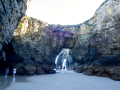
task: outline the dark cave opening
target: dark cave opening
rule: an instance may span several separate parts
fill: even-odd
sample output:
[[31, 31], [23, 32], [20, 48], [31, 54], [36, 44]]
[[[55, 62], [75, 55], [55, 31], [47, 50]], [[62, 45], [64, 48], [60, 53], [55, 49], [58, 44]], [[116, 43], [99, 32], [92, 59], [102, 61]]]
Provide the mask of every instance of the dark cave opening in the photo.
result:
[[[10, 44], [8, 45], [3, 46], [3, 48], [0, 53], [1, 58], [0, 61], [0, 74], [5, 74], [5, 71], [8, 67], [9, 69], [9, 73], [7, 74], [12, 75], [14, 66], [13, 61], [14, 63], [16, 59], [17, 61], [15, 53], [14, 54], [13, 49], [11, 45]], [[4, 55], [3, 53], [4, 51]], [[5, 58], [4, 59], [4, 57], [5, 57]]]

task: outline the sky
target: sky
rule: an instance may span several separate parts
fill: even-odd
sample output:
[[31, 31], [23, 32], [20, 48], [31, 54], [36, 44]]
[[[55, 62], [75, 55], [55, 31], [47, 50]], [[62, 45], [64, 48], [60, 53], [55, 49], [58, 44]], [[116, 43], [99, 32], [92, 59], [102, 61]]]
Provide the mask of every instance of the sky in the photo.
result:
[[93, 16], [95, 12], [99, 7], [105, 0], [31, 0], [31, 2], [29, 8], [26, 13], [28, 16], [36, 18], [46, 22], [50, 24], [54, 24], [69, 25], [73, 25], [82, 23], [87, 20], [88, 20]]

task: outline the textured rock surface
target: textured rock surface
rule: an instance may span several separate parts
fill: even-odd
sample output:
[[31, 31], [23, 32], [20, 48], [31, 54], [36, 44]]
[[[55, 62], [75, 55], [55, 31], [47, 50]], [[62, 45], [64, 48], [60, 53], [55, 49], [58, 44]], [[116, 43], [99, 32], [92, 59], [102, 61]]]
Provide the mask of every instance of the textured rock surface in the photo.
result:
[[[53, 25], [49, 25], [49, 24], [33, 18], [31, 18], [27, 16], [23, 17], [20, 22], [18, 27], [14, 33], [14, 34], [13, 38], [11, 42], [8, 46], [6, 51], [1, 53], [3, 57], [4, 58], [10, 63], [11, 67], [15, 66], [17, 69], [19, 74], [33, 74], [54, 73], [55, 64], [54, 63], [56, 57], [62, 49], [62, 48], [66, 48], [71, 49], [71, 53], [70, 53], [73, 59], [73, 61], [78, 63], [78, 67], [75, 67], [75, 71], [89, 75], [106, 76], [116, 80], [120, 80], [120, 74], [119, 70], [120, 64], [120, 11], [120, 1], [118, 0], [107, 0], [99, 7], [101, 8], [97, 9], [93, 17], [89, 20], [84, 22], [84, 23], [77, 25], [69, 26]], [[4, 54], [6, 52], [6, 59]]]
[[[120, 63], [120, 27], [119, 29], [120, 21], [120, 1], [118, 0], [106, 0], [101, 6], [95, 13], [93, 17], [89, 20], [85, 22], [80, 26], [80, 30], [78, 32], [78, 36], [81, 38], [78, 38], [74, 47], [71, 55], [72, 55], [74, 59], [72, 60], [77, 60], [77, 62], [81, 65], [77, 67], [76, 66], [75, 71], [80, 72], [82, 72], [89, 75], [106, 76], [111, 77], [111, 78], [116, 80], [120, 80], [120, 73], [115, 73], [119, 71]], [[118, 68], [118, 71], [116, 71], [116, 68]], [[112, 69], [112, 73], [111, 71]]]
[[[54, 73], [55, 65], [55, 60], [56, 56], [62, 49], [63, 48], [73, 48], [75, 42], [77, 37], [78, 36], [73, 34], [77, 32], [75, 32], [77, 27], [75, 29], [73, 26], [69, 27], [65, 27], [58, 25], [49, 25], [46, 23], [36, 19], [26, 16], [21, 19], [21, 20], [18, 27], [14, 33], [14, 35], [10, 45], [13, 51], [13, 53], [12, 51], [13, 57], [10, 58], [8, 55], [8, 61], [12, 62], [12, 66], [18, 67], [17, 68], [17, 69], [19, 72], [20, 70], [19, 75], [21, 71], [24, 72], [28, 73], [26, 74], [33, 73], [41, 74], [44, 73]], [[32, 67], [33, 68], [28, 68], [28, 67]], [[9, 55], [9, 53], [6, 54]], [[43, 72], [40, 72], [41, 71]]]
[[[27, 16], [23, 17], [20, 22], [18, 28], [14, 33], [14, 36], [9, 47], [12, 48], [12, 54], [14, 57], [10, 58], [8, 55], [8, 61], [12, 62], [12, 65], [17, 67], [19, 71], [26, 72], [27, 74], [31, 74], [38, 73], [36, 74], [49, 73], [54, 73], [55, 63], [54, 65], [55, 58], [63, 48], [67, 48], [71, 49], [71, 55], [74, 61], [78, 63], [80, 65], [75, 68], [75, 71], [79, 72], [83, 72], [84, 74], [102, 76], [107, 76], [112, 78], [116, 80], [119, 80], [119, 73], [116, 73], [116, 68], [119, 68], [120, 62], [120, 31], [119, 25], [120, 21], [120, 17], [119, 10], [120, 2], [119, 0], [113, 1], [115, 0], [106, 0], [95, 13], [93, 17], [89, 20], [79, 25], [72, 26], [50, 25], [49, 24]], [[28, 67], [32, 67], [33, 68], [28, 68]]]
[[[28, 7], [31, 0], [0, 0], [0, 58], [1, 58], [5, 59], [3, 60], [6, 61], [5, 56], [5, 52], [3, 51], [11, 40], [12, 39], [13, 35], [14, 32], [17, 27], [18, 23], [23, 16], [25, 15], [27, 7]], [[4, 62], [0, 60], [0, 69], [1, 67], [3, 63]]]
[[1, 0], [0, 3], [0, 50], [1, 50], [3, 45], [6, 44], [8, 44], [11, 40], [14, 32], [17, 27], [19, 20], [20, 22], [21, 16], [22, 18], [25, 14], [27, 7], [28, 2], [30, 2], [30, 0], [9, 0], [11, 1], [5, 0]]

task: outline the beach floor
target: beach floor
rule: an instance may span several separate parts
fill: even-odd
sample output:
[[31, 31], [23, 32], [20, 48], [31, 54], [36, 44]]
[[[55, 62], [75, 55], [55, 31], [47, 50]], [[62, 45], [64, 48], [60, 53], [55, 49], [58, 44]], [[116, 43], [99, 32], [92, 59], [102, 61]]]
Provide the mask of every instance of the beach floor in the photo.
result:
[[14, 79], [12, 76], [8, 76], [7, 79], [3, 76], [0, 76], [0, 90], [119, 90], [120, 88], [120, 81], [115, 81], [109, 78], [105, 77], [90, 76], [84, 75], [81, 73], [77, 73], [71, 70], [65, 71], [60, 70], [60, 72], [58, 69], [56, 74], [34, 75], [35, 76], [16, 76]]

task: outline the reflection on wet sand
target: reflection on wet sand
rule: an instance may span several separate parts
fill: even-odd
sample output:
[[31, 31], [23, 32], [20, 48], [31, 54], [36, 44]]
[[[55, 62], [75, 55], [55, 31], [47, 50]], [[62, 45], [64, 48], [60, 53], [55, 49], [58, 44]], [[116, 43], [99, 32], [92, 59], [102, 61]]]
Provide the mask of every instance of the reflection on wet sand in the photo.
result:
[[15, 76], [17, 77], [10, 76], [4, 77], [6, 76], [0, 76], [0, 90], [6, 90], [4, 89], [10, 86], [10, 84], [18, 82], [29, 82], [25, 79], [30, 76]]
[[7, 85], [7, 77], [5, 77], [4, 85]]
[[[23, 76], [17, 77], [15, 78], [15, 82], [10, 82], [12, 83], [8, 86], [10, 87], [8, 87], [3, 90], [119, 90], [120, 86], [120, 82], [119, 81], [115, 81], [108, 78], [102, 77], [93, 76], [89, 76], [79, 73], [75, 73], [74, 71], [70, 70], [58, 70], [56, 74], [39, 75], [32, 76], [28, 76], [26, 79], [26, 81], [20, 81], [24, 79], [24, 77]], [[12, 77], [11, 80], [13, 79]], [[19, 81], [18, 79], [19, 77]]]
[[0, 90], [4, 90], [4, 88], [9, 86], [9, 81], [8, 83], [9, 78], [4, 76], [0, 76]]
[[13, 77], [13, 82], [15, 82], [15, 77]]

